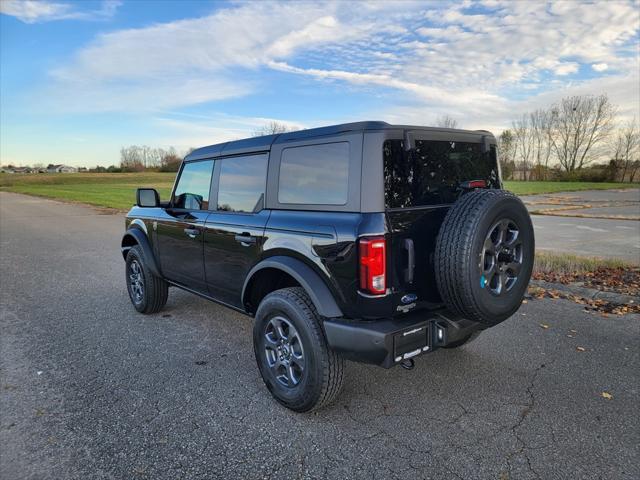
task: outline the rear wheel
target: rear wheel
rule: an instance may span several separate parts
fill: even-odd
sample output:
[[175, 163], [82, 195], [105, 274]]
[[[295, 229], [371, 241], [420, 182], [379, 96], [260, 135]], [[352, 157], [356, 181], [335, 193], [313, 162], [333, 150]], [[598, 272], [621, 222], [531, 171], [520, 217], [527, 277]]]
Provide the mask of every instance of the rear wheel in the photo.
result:
[[126, 276], [127, 288], [131, 302], [138, 312], [147, 314], [151, 313], [155, 313], [161, 310], [167, 302], [168, 294], [168, 283], [163, 279], [152, 274], [145, 260], [144, 253], [141, 247], [136, 245], [129, 250], [126, 260]]
[[501, 190], [477, 190], [462, 196], [449, 210], [441, 226], [436, 243], [435, 256], [436, 280], [441, 297], [450, 309], [462, 317], [491, 326], [501, 322], [517, 311], [520, 306], [531, 276], [534, 258], [534, 239], [533, 228], [529, 214], [521, 200], [511, 193]]
[[253, 332], [254, 348], [257, 364], [265, 384], [277, 401], [294, 411], [303, 412], [317, 409], [331, 402], [340, 391], [343, 379], [344, 360], [328, 347], [320, 322], [320, 318], [306, 292], [299, 286], [275, 291], [265, 297], [258, 307]]

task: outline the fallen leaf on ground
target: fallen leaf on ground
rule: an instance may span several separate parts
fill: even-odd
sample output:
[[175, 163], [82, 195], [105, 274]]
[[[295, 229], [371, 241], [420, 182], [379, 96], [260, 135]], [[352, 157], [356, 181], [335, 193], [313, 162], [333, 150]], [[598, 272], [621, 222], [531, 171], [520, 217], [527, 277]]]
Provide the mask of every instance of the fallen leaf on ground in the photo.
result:
[[580, 272], [563, 272], [535, 271], [532, 277], [537, 280], [542, 280], [554, 283], [568, 284], [573, 283], [583, 283], [585, 287], [594, 288], [603, 291], [615, 292], [635, 296], [640, 296], [640, 267], [615, 267], [599, 266], [594, 271]]
[[548, 290], [537, 286], [529, 288], [529, 294], [535, 299], [551, 298], [556, 299], [560, 298], [572, 301], [585, 306], [585, 311], [600, 313], [603, 317], [608, 318], [610, 314], [619, 315], [624, 315], [630, 313], [640, 313], [640, 304], [636, 303], [634, 304], [630, 303], [621, 305], [612, 303], [602, 299], [594, 299], [581, 297], [576, 295], [562, 292], [555, 290]]
[[608, 400], [609, 400], [613, 399], [613, 395], [607, 392], [602, 392], [601, 395], [604, 398]]

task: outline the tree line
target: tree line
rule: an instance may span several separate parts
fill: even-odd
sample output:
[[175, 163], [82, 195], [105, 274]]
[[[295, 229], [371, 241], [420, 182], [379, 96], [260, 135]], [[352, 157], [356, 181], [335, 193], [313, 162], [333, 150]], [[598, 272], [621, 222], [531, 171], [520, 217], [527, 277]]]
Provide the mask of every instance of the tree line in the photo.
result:
[[182, 159], [173, 146], [167, 149], [159, 148], [154, 148], [146, 146], [131, 145], [120, 149], [120, 169], [124, 172], [137, 172], [151, 169], [168, 172], [174, 172], [178, 171]]
[[[503, 131], [499, 138], [499, 157], [504, 179], [531, 180], [634, 181], [640, 168], [640, 133], [635, 119], [621, 124], [618, 120], [617, 109], [605, 95], [596, 96], [584, 95], [566, 97], [549, 107], [524, 114], [512, 122], [511, 128]], [[597, 164], [598, 160], [607, 162]]]

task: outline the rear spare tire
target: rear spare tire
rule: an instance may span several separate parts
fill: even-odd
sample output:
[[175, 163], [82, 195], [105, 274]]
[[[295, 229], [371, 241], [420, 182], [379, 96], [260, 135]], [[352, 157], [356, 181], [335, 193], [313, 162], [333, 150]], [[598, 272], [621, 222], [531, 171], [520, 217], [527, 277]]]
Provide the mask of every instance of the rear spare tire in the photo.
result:
[[498, 324], [515, 313], [521, 304], [532, 273], [535, 249], [533, 227], [528, 211], [520, 199], [511, 193], [501, 190], [475, 190], [464, 195], [450, 208], [440, 228], [436, 243], [434, 264], [438, 289], [445, 304], [455, 313], [465, 318], [491, 326]]

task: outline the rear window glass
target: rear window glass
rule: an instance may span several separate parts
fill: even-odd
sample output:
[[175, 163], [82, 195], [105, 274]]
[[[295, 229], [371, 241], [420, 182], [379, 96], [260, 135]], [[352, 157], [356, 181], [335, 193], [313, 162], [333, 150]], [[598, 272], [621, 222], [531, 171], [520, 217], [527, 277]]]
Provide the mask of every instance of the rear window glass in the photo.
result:
[[449, 141], [434, 141], [416, 140], [416, 149], [410, 152], [404, 151], [402, 140], [386, 140], [383, 146], [385, 190], [385, 203], [387, 208], [403, 208], [453, 203], [461, 193], [460, 183], [471, 180], [485, 180], [490, 188], [499, 188], [495, 147], [488, 153], [481, 152], [481, 143], [469, 143]]
[[346, 205], [348, 196], [349, 142], [338, 142], [326, 144], [287, 148], [283, 151], [281, 159], [279, 179], [278, 201], [282, 204], [339, 205]]
[[221, 211], [253, 213], [258, 212], [263, 208], [267, 168], [267, 154], [227, 158], [220, 160], [220, 176], [219, 181], [217, 209]]

